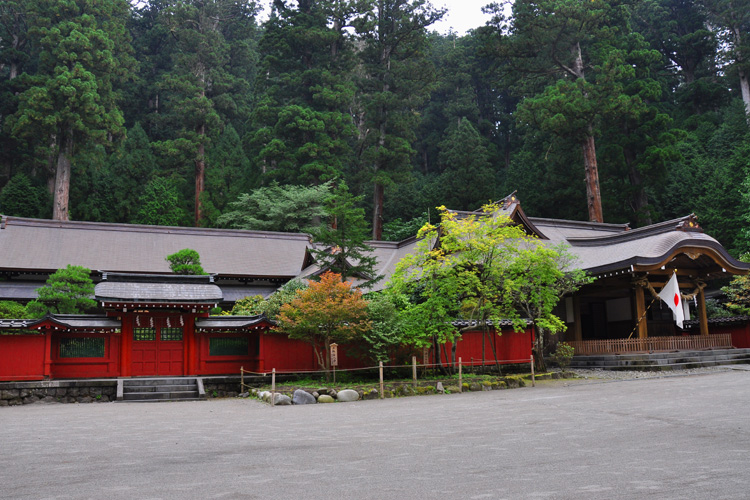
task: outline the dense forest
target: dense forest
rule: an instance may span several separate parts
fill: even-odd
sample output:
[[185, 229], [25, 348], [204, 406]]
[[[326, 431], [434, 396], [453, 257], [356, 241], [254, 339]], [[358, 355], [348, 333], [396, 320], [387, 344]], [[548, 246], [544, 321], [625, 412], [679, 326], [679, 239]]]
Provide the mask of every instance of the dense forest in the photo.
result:
[[261, 22], [257, 4], [243, 0], [3, 0], [0, 13], [0, 213], [17, 216], [149, 224], [243, 227], [237, 215], [243, 208], [262, 212], [285, 196], [321, 202], [333, 185], [366, 214], [373, 239], [397, 239], [409, 235], [441, 205], [467, 211], [517, 190], [527, 214], [538, 216], [642, 225], [695, 212], [705, 229], [736, 255], [748, 250], [748, 235], [743, 229], [750, 213], [750, 59], [750, 0], [517, 0], [510, 5], [490, 4], [493, 20], [463, 36], [438, 34], [430, 29], [445, 13], [424, 0], [274, 0], [269, 16]]

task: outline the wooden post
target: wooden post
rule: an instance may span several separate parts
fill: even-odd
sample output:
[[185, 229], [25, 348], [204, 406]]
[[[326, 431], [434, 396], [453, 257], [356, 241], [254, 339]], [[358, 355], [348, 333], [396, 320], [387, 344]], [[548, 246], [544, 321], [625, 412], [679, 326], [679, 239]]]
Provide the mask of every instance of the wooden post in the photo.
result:
[[241, 385], [240, 392], [243, 393], [244, 391], [244, 366], [241, 366]]
[[380, 395], [380, 399], [384, 399], [384, 386], [383, 367], [383, 363], [381, 360], [379, 363], [379, 379]]
[[638, 332], [638, 339], [644, 339], [648, 337], [645, 298], [643, 287], [636, 285], [635, 291], [636, 299], [636, 317]]
[[535, 387], [535, 377], [534, 362], [534, 358], [533, 353], [530, 358], [531, 375], [532, 381], [532, 387]]
[[461, 357], [458, 358], [459, 378], [459, 393], [463, 392], [462, 391], [462, 361]]
[[583, 340], [582, 337], [581, 311], [581, 301], [580, 296], [574, 294], [573, 298], [574, 318], [574, 324], [573, 328], [574, 340], [579, 342]]
[[700, 287], [698, 294], [698, 310], [700, 329], [700, 336], [708, 336], [709, 334], [708, 324], [707, 320], [706, 303], [704, 290]]
[[276, 371], [274, 367], [272, 370], [272, 381], [271, 402], [271, 407], [275, 406], [275, 401], [276, 375]]
[[413, 383], [414, 387], [417, 387], [417, 371], [416, 356], [412, 356], [412, 367]]

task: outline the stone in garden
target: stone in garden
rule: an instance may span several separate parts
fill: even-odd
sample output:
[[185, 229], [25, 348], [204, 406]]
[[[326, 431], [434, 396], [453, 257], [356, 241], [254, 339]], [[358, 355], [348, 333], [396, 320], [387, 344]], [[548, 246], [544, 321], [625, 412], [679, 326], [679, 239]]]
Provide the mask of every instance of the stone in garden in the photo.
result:
[[445, 391], [442, 382], [437, 382], [436, 388], [437, 392], [442, 393], [446, 392]]
[[242, 398], [246, 398], [249, 397], [249, 392], [243, 392], [238, 395], [238, 397]]
[[294, 391], [292, 399], [292, 404], [298, 405], [305, 404], [315, 404], [316, 400], [313, 395], [301, 389], [298, 389]]
[[258, 393], [257, 396], [264, 401], [269, 402], [271, 393], [268, 391], [262, 391]]
[[292, 401], [290, 397], [282, 394], [277, 393], [275, 394], [274, 403], [276, 405], [291, 405]]
[[325, 394], [318, 396], [318, 403], [333, 403], [335, 402], [334, 398], [326, 394]]
[[323, 388], [319, 388], [316, 392], [318, 392], [319, 395], [329, 395], [329, 389], [324, 387]]
[[379, 394], [378, 390], [374, 388], [364, 393], [363, 398], [365, 400], [372, 400], [377, 399], [379, 398]]
[[337, 393], [337, 400], [341, 402], [351, 402], [359, 400], [359, 394], [357, 391], [350, 389], [345, 389]]
[[329, 395], [334, 398], [338, 397], [337, 396], [337, 391], [334, 389], [329, 389], [328, 394]]

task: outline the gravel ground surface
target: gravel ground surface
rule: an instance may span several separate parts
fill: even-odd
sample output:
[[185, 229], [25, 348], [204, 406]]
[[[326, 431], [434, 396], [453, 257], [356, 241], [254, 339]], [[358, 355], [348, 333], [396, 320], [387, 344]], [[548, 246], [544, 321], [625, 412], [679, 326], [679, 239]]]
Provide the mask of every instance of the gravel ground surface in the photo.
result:
[[683, 369], [668, 371], [605, 370], [601, 369], [569, 369], [565, 371], [576, 373], [580, 377], [586, 379], [623, 380], [658, 378], [716, 373], [734, 370], [748, 370], [748, 365], [735, 365], [733, 366], [726, 366], [706, 367], [690, 369]]

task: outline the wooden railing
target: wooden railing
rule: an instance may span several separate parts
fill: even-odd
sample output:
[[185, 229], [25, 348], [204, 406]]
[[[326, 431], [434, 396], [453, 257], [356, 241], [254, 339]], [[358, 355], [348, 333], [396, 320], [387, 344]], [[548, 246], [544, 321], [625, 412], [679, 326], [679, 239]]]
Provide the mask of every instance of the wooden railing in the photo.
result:
[[662, 351], [685, 350], [716, 348], [732, 348], [731, 334], [713, 334], [706, 336], [697, 335], [685, 336], [653, 337], [642, 339], [617, 339], [574, 341], [567, 342], [574, 348], [576, 355], [588, 355], [593, 354]]

